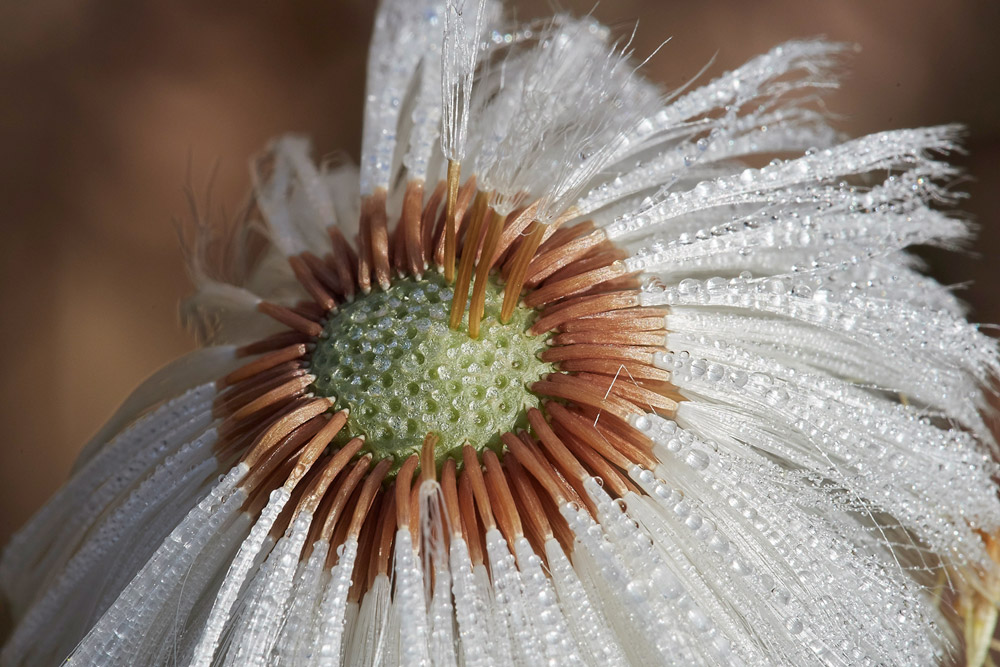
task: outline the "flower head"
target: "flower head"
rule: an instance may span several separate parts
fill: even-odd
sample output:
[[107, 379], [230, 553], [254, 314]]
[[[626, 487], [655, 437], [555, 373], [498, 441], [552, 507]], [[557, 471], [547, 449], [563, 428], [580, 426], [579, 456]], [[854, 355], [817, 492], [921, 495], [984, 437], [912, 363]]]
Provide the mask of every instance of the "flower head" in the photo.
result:
[[700, 88], [665, 95], [637, 73], [628, 44], [594, 21], [561, 15], [543, 24], [512, 26], [493, 1], [383, 0], [371, 43], [361, 165], [313, 163], [305, 139], [277, 139], [253, 165], [254, 207], [247, 219], [227, 228], [199, 225], [187, 248], [197, 289], [183, 313], [207, 343], [143, 385], [84, 452], [73, 478], [8, 546], [0, 563], [0, 584], [18, 623], [0, 658], [5, 666], [69, 659], [80, 664], [899, 664], [946, 661], [961, 645], [951, 625], [960, 616], [969, 660], [984, 660], [998, 599], [997, 446], [986, 424], [986, 396], [1000, 373], [996, 346], [966, 322], [952, 293], [919, 273], [908, 245], [957, 246], [969, 237], [967, 224], [941, 211], [954, 170], [940, 158], [956, 146], [956, 127], [893, 131], [842, 142], [815, 109], [842, 47], [817, 40], [787, 43]]

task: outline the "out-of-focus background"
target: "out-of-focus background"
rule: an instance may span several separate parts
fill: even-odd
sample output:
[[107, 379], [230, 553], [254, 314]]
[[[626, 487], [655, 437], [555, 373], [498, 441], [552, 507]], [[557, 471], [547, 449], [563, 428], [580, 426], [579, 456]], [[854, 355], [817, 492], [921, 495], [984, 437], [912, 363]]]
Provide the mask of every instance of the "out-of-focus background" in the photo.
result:
[[[177, 304], [188, 289], [172, 220], [186, 215], [183, 186], [191, 182], [201, 194], [213, 170], [212, 200], [216, 210], [236, 211], [247, 193], [247, 162], [271, 137], [290, 130], [312, 135], [318, 155], [343, 150], [357, 160], [366, 51], [375, 0], [218, 3], [140, 0], [0, 2], [0, 535], [0, 545], [64, 481], [76, 452], [138, 382], [164, 363], [194, 347], [192, 338], [177, 326]], [[781, 0], [684, 2], [657, 0], [607, 0], [592, 13], [626, 34], [639, 19], [636, 54], [650, 54], [666, 37], [672, 37], [644, 70], [668, 88], [684, 83], [715, 55], [711, 78], [786, 39], [819, 35], [859, 44], [841, 90], [829, 96], [829, 108], [843, 117], [836, 124], [850, 134], [955, 121], [968, 125], [967, 156], [957, 158], [973, 178], [961, 187], [973, 196], [961, 206], [983, 226], [976, 257], [932, 255], [934, 273], [946, 283], [975, 282], [962, 292], [978, 322], [1000, 322], [1000, 79], [1000, 2], [958, 2]], [[521, 18], [547, 13], [549, 3], [516, 2]], [[579, 13], [591, 10], [592, 0], [564, 0], [559, 6]]]

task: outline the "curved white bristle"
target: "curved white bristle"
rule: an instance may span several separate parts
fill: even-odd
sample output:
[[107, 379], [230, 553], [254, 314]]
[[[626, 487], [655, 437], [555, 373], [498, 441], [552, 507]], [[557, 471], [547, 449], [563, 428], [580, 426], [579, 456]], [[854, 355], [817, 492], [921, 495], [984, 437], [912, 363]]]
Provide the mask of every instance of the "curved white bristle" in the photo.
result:
[[171, 533], [113, 604], [70, 655], [69, 659], [88, 664], [99, 662], [110, 665], [130, 664], [144, 638], [149, 645], [158, 637], [149, 632], [164, 616], [171, 602], [183, 590], [186, 580], [184, 575], [219, 534], [236, 519], [240, 507], [246, 500], [246, 494], [236, 486], [249, 469], [242, 462], [231, 470]]
[[349, 537], [345, 543], [338, 548], [338, 559], [325, 586], [315, 619], [317, 630], [308, 649], [310, 658], [307, 664], [328, 667], [340, 664], [343, 638], [345, 632], [347, 599], [358, 550], [358, 544], [355, 538]]
[[4, 550], [0, 568], [0, 581], [15, 613], [22, 614], [33, 596], [39, 596], [43, 580], [65, 565], [102, 513], [109, 512], [137, 482], [181, 447], [195, 440], [211, 423], [211, 403], [216, 394], [214, 383], [207, 383], [177, 396], [143, 417], [106, 444], [87, 465], [80, 467], [73, 477], [11, 541]]
[[288, 257], [309, 251], [321, 256], [329, 250], [330, 242], [323, 230], [336, 222], [334, 204], [322, 176], [309, 158], [309, 141], [301, 137], [287, 136], [273, 142], [266, 153], [255, 161], [254, 177], [255, 199], [266, 220], [268, 233], [275, 245]]
[[[799, 467], [835, 481], [848, 494], [844, 502], [891, 515], [940, 553], [952, 551], [958, 563], [970, 558], [987, 568], [991, 560], [970, 526], [1000, 522], [1000, 508], [992, 501], [997, 466], [982, 452], [976, 452], [971, 435], [941, 429], [916, 410], [874, 396], [843, 381], [794, 370], [749, 354], [734, 346], [726, 346], [726, 361], [712, 357], [711, 361], [695, 358], [680, 363], [664, 358], [660, 365], [670, 368], [681, 391], [703, 399], [677, 410], [678, 423], [704, 424], [705, 433], [724, 433], [738, 420], [740, 439]], [[708, 364], [722, 375], [715, 380], [691, 370], [691, 364]], [[931, 467], [936, 471], [933, 479], [922, 479]], [[953, 537], [964, 533], [965, 538], [956, 543]]]
[[545, 647], [526, 605], [522, 577], [517, 569], [514, 556], [510, 553], [506, 541], [498, 529], [493, 529], [486, 532], [485, 541], [497, 614], [502, 619], [506, 634], [518, 640], [512, 643], [512, 648], [519, 661], [525, 664], [542, 664], [547, 658], [544, 652]]
[[[362, 196], [371, 194], [380, 188], [388, 190], [393, 175], [397, 172], [402, 153], [397, 147], [402, 110], [408, 90], [413, 86], [425, 49], [434, 38], [440, 46], [442, 31], [443, 4], [432, 0], [419, 0], [412, 2], [389, 1], [380, 3], [369, 53], [366, 88], [369, 93], [365, 103], [360, 180], [360, 188]], [[440, 98], [434, 93], [435, 105], [440, 103]], [[427, 131], [431, 131], [432, 125], [425, 124]], [[424, 97], [428, 103], [432, 103], [430, 97]]]
[[665, 184], [675, 183], [693, 177], [695, 167], [702, 168], [728, 160], [786, 152], [803, 151], [807, 149], [832, 145], [836, 137], [820, 114], [797, 108], [781, 108], [742, 115], [727, 115], [703, 127], [699, 127], [663, 143], [656, 154], [623, 171], [612, 180], [602, 182], [584, 195], [575, 205], [579, 216], [587, 215], [622, 199], [643, 193], [651, 193]]
[[[73, 468], [74, 475], [91, 462], [97, 453], [103, 449], [127, 427], [149, 411], [167, 403], [176, 397], [198, 386], [210, 387], [219, 377], [223, 377], [245, 361], [237, 356], [236, 347], [232, 345], [218, 345], [195, 350], [168, 364], [151, 375], [136, 388], [101, 428], [96, 435], [85, 444]], [[68, 491], [65, 486], [50, 502]], [[33, 518], [32, 522], [38, 521], [45, 513], [40, 513]], [[202, 399], [209, 403], [213, 398], [205, 395]], [[148, 424], [162, 428], [153, 419]]]
[[[926, 636], [921, 645], [914, 644], [908, 623], [921, 624], [934, 612], [926, 606], [920, 590], [907, 580], [897, 564], [918, 553], [905, 543], [881, 544], [852, 527], [856, 519], [832, 510], [837, 504], [821, 490], [789, 496], [790, 474], [751, 449], [726, 442], [706, 442], [672, 422], [648, 415], [642, 423], [663, 465], [654, 472], [635, 467], [630, 474], [648, 496], [627, 500], [632, 515], [655, 534], [660, 532], [694, 559], [719, 561], [719, 567], [705, 570], [729, 574], [724, 587], [717, 592], [736, 605], [743, 599], [741, 613], [746, 619], [758, 614], [771, 615], [758, 622], [759, 631], [772, 633], [771, 641], [781, 646], [779, 653], [791, 662], [815, 660], [817, 656], [799, 652], [812, 644], [843, 646], [863, 654], [880, 642], [885, 653], [923, 652], [925, 661], [933, 661], [940, 651], [940, 637]], [[809, 602], [816, 586], [844, 585], [855, 594], [832, 594], [821, 607]], [[804, 534], [832, 555], [827, 558], [795, 547]], [[880, 615], [875, 609], [889, 599], [901, 609], [898, 617]], [[878, 552], [887, 547], [895, 552], [887, 564]], [[926, 562], [915, 561], [911, 567], [929, 567]], [[861, 542], [844, 541], [849, 535]], [[814, 639], [802, 643], [803, 634]], [[672, 487], [655, 476], [670, 480]]]
[[615, 666], [628, 664], [625, 654], [602, 612], [589, 597], [574, 566], [567, 557], [560, 544], [553, 538], [549, 538], [544, 545], [547, 563], [553, 586], [558, 596], [559, 602], [584, 663], [590, 665], [611, 665]]
[[247, 600], [242, 622], [234, 630], [232, 639], [225, 655], [224, 664], [239, 665], [260, 665], [271, 664], [270, 656], [278, 637], [278, 633], [295, 603], [293, 594], [300, 555], [307, 539], [312, 516], [304, 511], [292, 524], [270, 552], [254, 579], [262, 581], [258, 592]]
[[387, 645], [390, 640], [388, 630], [392, 596], [391, 592], [392, 584], [388, 576], [380, 573], [374, 579], [371, 587], [365, 594], [361, 602], [347, 655], [347, 664], [356, 665], [374, 665], [383, 664], [387, 653]]
[[268, 502], [230, 567], [222, 586], [215, 598], [213, 607], [198, 645], [190, 664], [206, 667], [212, 663], [222, 635], [240, 591], [252, 567], [262, 552], [262, 548], [271, 529], [290, 497], [290, 490], [283, 485], [271, 492]]
[[[845, 49], [844, 45], [816, 40], [812, 41], [790, 41], [776, 47], [767, 53], [752, 59], [740, 67], [719, 77], [706, 85], [680, 96], [635, 130], [635, 139], [627, 148], [630, 153], [647, 144], [639, 139], [648, 138], [683, 127], [685, 121], [703, 116], [715, 109], [737, 108], [751, 101], [777, 97], [797, 89], [834, 87], [838, 84], [829, 71]], [[801, 76], [788, 80], [783, 78], [796, 71], [802, 72]]]
[[[495, 22], [500, 13], [499, 7], [496, 3], [485, 0], [449, 0], [445, 12], [440, 84], [442, 97], [441, 150], [445, 159], [460, 162], [465, 155], [473, 81], [479, 56], [480, 46], [485, 37], [485, 29]], [[471, 11], [471, 3], [475, 1], [475, 12]]]
[[491, 657], [488, 646], [490, 634], [489, 613], [485, 598], [485, 592], [478, 588], [467, 545], [464, 539], [458, 536], [453, 536], [450, 545], [450, 570], [455, 608], [455, 615], [463, 663], [472, 667], [480, 667], [489, 663]]
[[317, 630], [317, 611], [324, 588], [323, 581], [324, 568], [330, 545], [324, 541], [318, 541], [313, 544], [313, 548], [309, 557], [300, 563], [291, 595], [292, 604], [281, 624], [276, 647], [273, 658], [278, 665], [304, 665], [310, 652], [313, 640]]
[[428, 653], [435, 666], [456, 666], [455, 642], [454, 637], [455, 611], [452, 603], [450, 561], [446, 536], [449, 532], [448, 517], [440, 484], [432, 480], [421, 482], [419, 489], [419, 506], [421, 534], [422, 560], [421, 574], [425, 583], [425, 599], [428, 603], [428, 634], [429, 646]]
[[[897, 377], [921, 375], [927, 380], [918, 383], [886, 387], [903, 394], [915, 391], [931, 406], [972, 429], [984, 443], [993, 442], [980, 411], [986, 400], [977, 389], [988, 384], [1000, 371], [995, 344], [972, 326], [950, 313], [940, 312], [929, 318], [920, 308], [870, 295], [853, 295], [847, 300], [842, 299], [822, 274], [801, 277], [789, 275], [755, 279], [749, 273], [737, 278], [700, 280], [686, 279], [676, 286], [644, 293], [641, 300], [647, 305], [698, 306], [703, 309], [723, 306], [743, 314], [777, 318], [778, 325], [785, 319], [807, 325], [814, 331], [824, 331], [850, 344], [861, 355], [856, 361], [899, 368], [901, 372]], [[923, 362], [915, 366], [913, 358], [921, 358]]]
[[534, 624], [545, 655], [550, 664], [571, 665], [579, 665], [584, 664], [572, 636], [569, 631], [567, 621], [559, 605], [551, 582], [542, 569], [541, 558], [535, 553], [527, 539], [522, 536], [514, 540], [515, 554], [524, 588], [524, 602], [526, 618], [535, 619]]
[[888, 169], [903, 168], [933, 151], [946, 152], [954, 150], [957, 128], [952, 125], [942, 127], [890, 131], [871, 135], [787, 161], [778, 160], [760, 169], [746, 168], [739, 173], [701, 182], [692, 189], [680, 192], [671, 192], [668, 186], [637, 210], [621, 217], [606, 228], [611, 240], [627, 240], [657, 232], [683, 216], [720, 206], [736, 206], [767, 203], [769, 195], [797, 186], [805, 188], [823, 181]]
[[419, 43], [413, 46], [421, 55], [411, 106], [402, 112], [409, 114], [404, 125], [406, 132], [400, 132], [400, 139], [407, 139], [407, 147], [402, 159], [402, 165], [407, 170], [407, 180], [423, 181], [427, 179], [430, 162], [440, 144], [438, 140], [442, 121], [442, 109], [441, 84], [443, 72], [442, 67], [442, 43], [445, 20], [440, 4], [436, 4], [426, 10], [434, 15], [424, 17], [435, 29], [422, 32]]
[[[659, 613], [648, 598], [649, 584], [634, 577], [622, 559], [615, 546], [588, 513], [575, 506], [568, 505], [561, 508], [561, 512], [579, 543], [574, 564], [589, 586], [594, 598], [601, 601], [603, 611], [617, 636], [629, 639], [623, 642], [623, 647], [631, 660], [637, 664], [678, 663], [694, 664], [690, 649], [682, 644], [682, 636], [669, 626], [670, 618]], [[637, 634], [629, 634], [632, 627], [643, 627], [645, 632]]]
[[413, 544], [408, 527], [403, 527], [396, 532], [394, 558], [394, 576], [396, 588], [394, 603], [397, 609], [399, 627], [398, 646], [398, 664], [410, 666], [429, 666], [431, 662], [429, 650], [429, 634], [430, 626], [424, 589], [425, 585], [423, 572], [416, 558]]
[[[6, 655], [22, 655], [32, 644], [43, 643], [42, 638], [46, 633], [56, 633], [60, 636], [79, 636], [108, 608], [101, 604], [102, 579], [121, 573], [106, 567], [119, 556], [130, 552], [122, 550], [123, 544], [145, 529], [152, 529], [154, 538], [159, 543], [185, 513], [184, 493], [193, 484], [196, 491], [205, 479], [216, 476], [219, 464], [210, 454], [216, 435], [213, 428], [204, 434], [171, 453], [156, 469], [122, 500], [113, 506], [105, 499], [97, 499], [95, 512], [106, 512], [106, 516], [91, 527], [92, 534], [57, 568], [50, 566], [58, 575], [47, 582], [43, 592], [24, 613], [16, 632], [10, 637], [4, 649]], [[121, 586], [108, 586], [109, 604], [118, 596], [128, 579], [127, 575]], [[136, 549], [139, 565], [152, 555], [149, 549]], [[176, 503], [180, 512], [167, 512], [165, 517], [158, 516], [169, 503]], [[75, 608], [75, 614], [65, 614], [66, 608]], [[84, 514], [89, 522], [97, 516]]]
[[[484, 190], [493, 192], [491, 206], [500, 213], [507, 213], [522, 201], [524, 192], [535, 193], [540, 202], [536, 216], [541, 222], [552, 222], [616, 153], [619, 140], [644, 113], [655, 106], [655, 97], [642, 98], [631, 84], [632, 69], [626, 62], [627, 53], [612, 50], [607, 46], [608, 32], [591, 20], [573, 20], [565, 17], [551, 24], [532, 50], [512, 56], [498, 67], [503, 70], [503, 82], [494, 98], [476, 113], [483, 127], [475, 126], [475, 169]], [[621, 104], [628, 97], [629, 105]]]

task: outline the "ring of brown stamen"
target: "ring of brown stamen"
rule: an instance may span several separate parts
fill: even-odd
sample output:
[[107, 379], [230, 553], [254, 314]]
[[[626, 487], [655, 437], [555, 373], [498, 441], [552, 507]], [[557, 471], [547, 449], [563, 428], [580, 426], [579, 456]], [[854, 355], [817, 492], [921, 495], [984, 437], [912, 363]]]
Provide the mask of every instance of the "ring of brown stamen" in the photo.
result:
[[549, 283], [530, 293], [525, 299], [525, 303], [530, 307], [538, 307], [579, 294], [582, 294], [598, 286], [608, 283], [612, 280], [630, 275], [625, 265], [617, 260], [611, 264], [575, 275], [565, 279]]
[[272, 335], [258, 341], [241, 346], [236, 351], [236, 357], [240, 358], [253, 356], [272, 351], [289, 345], [293, 345], [297, 343], [309, 344], [313, 339], [309, 336], [293, 330], [291, 331], [283, 331]]
[[551, 362], [558, 362], [582, 358], [587, 359], [599, 358], [626, 361], [636, 361], [647, 364], [652, 364], [654, 353], [654, 349], [645, 346], [607, 345], [576, 343], [571, 345], [551, 347], [542, 353], [542, 359]]
[[[661, 332], [666, 333], [664, 326], [664, 316], [654, 316], [634, 318], [626, 316], [616, 319], [610, 317], [596, 316], [571, 320], [563, 324], [559, 330], [565, 334], [599, 334], [605, 332]], [[569, 344], [577, 341], [567, 338], [557, 342], [557, 344]], [[658, 344], [663, 344], [662, 336]]]
[[[525, 283], [530, 287], [535, 287], [563, 268], [584, 257], [605, 242], [606, 237], [602, 229], [590, 234], [561, 243], [554, 243], [552, 248], [538, 254], [528, 267]], [[578, 229], [571, 229], [572, 232], [583, 231]]]
[[370, 509], [382, 482], [391, 467], [392, 461], [387, 458], [377, 463], [375, 467], [365, 480], [361, 490], [360, 496], [351, 520], [348, 530], [349, 535], [356, 538], [360, 535], [362, 525]]
[[594, 330], [579, 332], [561, 333], [549, 340], [554, 345], [593, 344], [613, 345], [662, 347], [665, 340], [665, 334], [664, 330], [644, 331], [625, 331], [613, 330]]
[[[544, 559], [545, 543], [554, 536], [567, 552], [574, 538], [559, 509], [568, 502], [595, 513], [582, 482], [591, 476], [601, 477], [612, 496], [638, 491], [626, 474], [633, 463], [651, 469], [657, 463], [648, 440], [629, 425], [629, 417], [651, 410], [671, 415], [679, 398], [667, 372], [653, 365], [653, 353], [664, 346], [666, 309], [641, 307], [635, 278], [620, 261], [625, 255], [588, 221], [573, 223], [569, 213], [547, 226], [536, 221], [537, 201], [502, 217], [488, 207], [489, 197], [476, 189], [474, 176], [459, 184], [457, 170], [428, 193], [422, 182], [407, 184], [397, 228], [388, 234], [385, 190], [363, 199], [358, 254], [336, 226], [329, 229], [331, 249], [323, 258], [305, 251], [288, 260], [308, 300], [292, 305], [263, 302], [257, 308], [290, 329], [237, 349], [248, 362], [218, 381], [215, 413], [222, 421], [219, 451], [230, 457], [240, 456], [250, 469], [243, 481], [250, 493], [249, 511], [260, 511], [274, 487], [289, 485], [293, 507], [282, 513], [273, 530], [280, 531], [303, 511], [314, 516], [305, 555], [319, 539], [330, 544], [328, 566], [336, 561], [336, 547], [349, 537], [359, 541], [359, 560], [350, 599], [359, 600], [378, 575], [391, 573], [395, 530], [409, 528], [415, 550], [421, 550], [419, 487], [439, 480], [448, 536], [463, 536], [474, 564], [483, 563], [484, 532], [498, 527], [513, 549], [513, 538], [524, 535]], [[393, 479], [391, 458], [372, 460], [356, 438], [338, 446], [333, 436], [348, 416], [331, 412], [332, 400], [312, 394], [309, 359], [328, 315], [375, 285], [386, 290], [395, 274], [419, 276], [430, 261], [447, 271], [449, 236], [458, 262], [455, 297], [449, 319], [462, 321], [469, 301], [469, 334], [476, 335], [485, 279], [495, 272], [506, 277], [501, 320], [521, 306], [540, 310], [530, 330], [533, 335], [552, 335], [541, 357], [558, 369], [530, 387], [545, 402], [527, 414], [532, 432], [502, 433], [497, 452], [470, 445], [461, 448], [461, 461], [447, 458], [435, 466], [436, 437], [429, 433], [419, 454], [406, 459]]]
[[550, 306], [541, 312], [541, 316], [531, 329], [532, 333], [539, 334], [558, 329], [563, 323], [584, 317], [621, 309], [631, 308], [639, 305], [639, 294], [633, 290], [624, 291], [581, 297]]
[[497, 524], [507, 540], [512, 552], [514, 541], [523, 534], [523, 527], [499, 460], [495, 452], [486, 449], [483, 454], [483, 460], [486, 471], [484, 479]]
[[624, 373], [616, 377], [608, 378], [607, 376], [589, 373], [577, 373], [574, 377], [584, 381], [591, 381], [595, 387], [603, 387], [607, 392], [633, 404], [640, 408], [649, 408], [649, 412], [660, 413], [672, 413], [678, 405], [675, 401], [659, 392], [645, 388], [637, 383], [633, 383]]
[[477, 519], [474, 495], [469, 477], [463, 470], [458, 483], [460, 509], [462, 520], [463, 532], [470, 554], [470, 559], [474, 566], [483, 563], [484, 543], [484, 536]]
[[368, 471], [371, 456], [365, 455], [354, 463], [344, 480], [338, 489], [323, 521], [319, 539], [336, 544], [331, 541], [336, 527], [342, 518], [343, 510], [355, 489]]
[[297, 279], [310, 296], [322, 308], [326, 311], [332, 310], [336, 305], [336, 300], [323, 284], [316, 272], [316, 267], [310, 267], [302, 256], [293, 256], [289, 258], [289, 263]]
[[[325, 461], [320, 470], [306, 489], [299, 504], [295, 507], [295, 517], [303, 512], [316, 516], [321, 504], [334, 481], [345, 467], [350, 460], [359, 451], [363, 439], [355, 438]], [[318, 521], [316, 525], [322, 525]]]
[[[358, 553], [347, 599], [355, 603], [359, 603], [364, 593], [370, 586], [369, 581], [374, 575], [375, 565], [373, 557], [377, 548], [376, 539], [377, 527], [374, 522], [364, 521], [359, 535], [355, 538], [358, 542]], [[383, 495], [375, 495], [372, 499], [372, 503], [366, 512], [377, 513], [383, 499]], [[355, 514], [363, 502], [359, 493], [359, 501], [355, 507]], [[352, 517], [352, 527], [355, 522]]]
[[522, 513], [531, 532], [535, 534], [539, 542], [543, 543], [553, 536], [553, 529], [544, 510], [543, 503], [533, 487], [531, 481], [514, 455], [504, 459], [504, 466], [519, 503], [525, 509]]
[[397, 529], [410, 526], [411, 520], [411, 498], [410, 487], [413, 474], [417, 467], [419, 459], [417, 455], [411, 455], [403, 464], [397, 473], [395, 493], [396, 503], [396, 523]]
[[591, 449], [595, 451], [622, 470], [628, 470], [630, 464], [637, 464], [647, 467], [653, 467], [657, 464], [655, 458], [648, 452], [627, 441], [621, 443], [617, 446], [597, 430], [594, 425], [580, 415], [557, 403], [550, 403], [545, 406], [554, 426], [557, 431], [563, 430], [587, 445]]
[[422, 275], [425, 268], [422, 247], [421, 223], [423, 210], [424, 184], [422, 180], [409, 181], [405, 189], [400, 227], [403, 231], [405, 253], [408, 271], [413, 275], [418, 277]]
[[589, 233], [595, 230], [595, 226], [592, 220], [585, 220], [571, 225], [566, 225], [550, 231], [545, 237], [533, 261], [542, 257], [564, 245]]
[[302, 343], [296, 343], [265, 354], [251, 362], [231, 372], [219, 381], [218, 388], [222, 389], [249, 379], [284, 363], [300, 359], [306, 354], [306, 345]]
[[250, 469], [241, 482], [242, 486], [247, 489], [254, 490], [263, 486], [263, 482], [276, 470], [285, 464], [290, 462], [289, 473], [294, 466], [295, 462], [292, 455], [298, 452], [305, 443], [316, 433], [322, 429], [323, 423], [319, 417], [287, 434], [271, 447], [261, 452], [255, 449], [250, 452], [245, 460]]
[[[394, 486], [390, 486], [383, 494], [383, 506], [378, 517], [378, 530], [375, 574], [387, 575], [392, 554], [392, 546], [395, 534], [395, 523], [392, 519], [396, 514]], [[374, 575], [368, 583], [370, 588]]]
[[312, 273], [313, 277], [328, 294], [343, 299], [347, 289], [343, 276], [336, 271], [322, 259], [307, 250], [298, 256], [300, 261], [305, 264], [305, 267], [300, 267], [300, 271], [307, 271]]
[[331, 251], [326, 260], [326, 264], [334, 270], [342, 286], [345, 300], [350, 301], [354, 299], [356, 287], [355, 281], [360, 269], [357, 254], [347, 241], [338, 227], [330, 227], [327, 232], [331, 242]]
[[547, 380], [534, 383], [531, 388], [537, 393], [552, 398], [562, 399], [583, 406], [590, 407], [627, 422], [630, 416], [644, 412], [641, 408], [612, 394], [606, 394], [596, 389], [590, 384], [576, 377], [557, 373], [549, 375]]
[[435, 222], [438, 218], [438, 212], [447, 194], [447, 181], [441, 180], [431, 194], [427, 204], [422, 212], [420, 221], [421, 229], [421, 254], [425, 265], [429, 266], [433, 260], [434, 237], [436, 230]]
[[497, 250], [497, 245], [505, 218], [495, 211], [491, 210], [486, 235], [483, 242], [480, 259], [475, 272], [475, 282], [469, 307], [469, 336], [474, 339], [479, 337], [480, 323], [482, 319], [485, 307], [485, 292], [488, 275], [492, 267]]
[[457, 483], [457, 465], [454, 459], [448, 459], [442, 468], [441, 475], [441, 485], [446, 509], [448, 513], [450, 527], [453, 536], [462, 536], [463, 534]]
[[549, 474], [547, 469], [543, 466], [529, 447], [522, 439], [511, 433], [505, 433], [503, 437], [504, 442], [513, 458], [517, 460], [521, 466], [528, 470], [545, 490], [551, 499], [560, 505], [568, 501], [569, 497], [555, 477]]
[[495, 518], [479, 460], [475, 449], [469, 445], [464, 445], [462, 453], [464, 467], [463, 476], [467, 478], [475, 501], [475, 505], [486, 531], [497, 528]]
[[547, 285], [560, 282], [572, 277], [586, 273], [625, 259], [629, 253], [608, 243], [598, 247], [596, 251], [569, 263], [550, 275], [542, 284]]
[[634, 379], [640, 383], [654, 383], [657, 389], [661, 391], [665, 389], [664, 385], [669, 382], [670, 378], [669, 372], [650, 365], [632, 361], [622, 361], [611, 359], [573, 359], [559, 362], [555, 365], [558, 369], [567, 372], [587, 372], [614, 377], [617, 373]]
[[[557, 499], [545, 497], [546, 489], [536, 478], [527, 471], [516, 456], [511, 456], [508, 468], [526, 507], [532, 508], [529, 519], [538, 523], [541, 542], [538, 549], [541, 554], [545, 552], [545, 542], [554, 536], [567, 554], [572, 551], [575, 539], [572, 531], [560, 510], [565, 501], [561, 502]], [[524, 440], [527, 434], [522, 434]]]
[[[231, 419], [236, 412], [260, 397], [274, 389], [297, 377], [305, 376], [307, 372], [299, 361], [295, 360], [282, 363], [259, 373], [252, 377], [229, 386], [215, 398], [213, 407], [217, 414], [225, 415], [227, 419]], [[243, 419], [231, 420], [235, 423]]]
[[298, 332], [314, 338], [318, 336], [322, 333], [322, 327], [317, 322], [307, 318], [284, 306], [265, 301], [258, 304], [258, 310], [262, 313], [271, 317], [281, 323]]
[[500, 266], [501, 275], [505, 275], [502, 268], [506, 263], [506, 258], [510, 257], [509, 253], [515, 246], [519, 246], [519, 241], [526, 237], [525, 231], [534, 223], [539, 203], [535, 201], [528, 205], [516, 210], [507, 217], [508, 222], [503, 225], [497, 243], [491, 268], [495, 265]]

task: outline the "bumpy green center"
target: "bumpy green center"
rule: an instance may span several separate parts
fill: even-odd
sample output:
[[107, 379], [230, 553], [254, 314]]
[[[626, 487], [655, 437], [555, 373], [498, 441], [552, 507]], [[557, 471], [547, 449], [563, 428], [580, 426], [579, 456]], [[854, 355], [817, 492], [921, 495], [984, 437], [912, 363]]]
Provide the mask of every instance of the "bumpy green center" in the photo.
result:
[[527, 333], [533, 311], [518, 307], [508, 325], [498, 322], [503, 292], [492, 282], [487, 290], [485, 313], [478, 341], [469, 338], [465, 321], [457, 332], [447, 326], [453, 289], [435, 272], [420, 279], [398, 279], [389, 289], [362, 296], [330, 317], [310, 360], [316, 394], [336, 398], [336, 409], [350, 408], [346, 437], [365, 434], [365, 450], [372, 452], [377, 460], [391, 455], [398, 464], [421, 448], [424, 437], [431, 432], [441, 437], [435, 452], [439, 463], [467, 442], [479, 449], [498, 446], [500, 434], [525, 424], [525, 410], [539, 403], [527, 386], [553, 369], [537, 358], [545, 339]]

